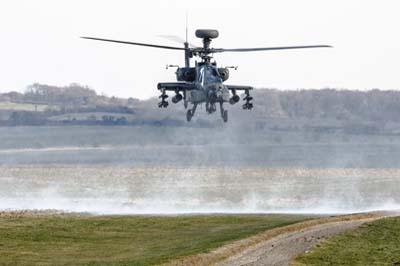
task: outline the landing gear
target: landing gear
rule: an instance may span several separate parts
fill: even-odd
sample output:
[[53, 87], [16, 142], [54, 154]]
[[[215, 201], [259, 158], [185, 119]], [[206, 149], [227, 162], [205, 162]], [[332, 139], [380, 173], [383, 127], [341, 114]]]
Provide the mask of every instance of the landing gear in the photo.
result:
[[158, 107], [161, 108], [167, 108], [168, 106], [168, 102], [165, 100], [169, 97], [168, 96], [165, 92], [165, 90], [163, 90], [161, 95], [158, 97], [162, 100], [158, 103]]
[[187, 118], [187, 122], [190, 122], [195, 113], [197, 106], [197, 104], [194, 104], [193, 108], [188, 110], [187, 109], [186, 118]]
[[251, 110], [253, 107], [253, 103], [251, 102], [253, 99], [254, 98], [250, 96], [249, 90], [246, 90], [245, 93], [246, 96], [242, 99], [245, 101], [245, 104], [242, 105], [242, 108], [245, 110]]
[[183, 91], [183, 96], [184, 104], [184, 108], [187, 109], [188, 105], [187, 97], [186, 92], [187, 91]]
[[186, 111], [188, 112], [186, 114], [187, 122], [190, 122], [193, 116], [192, 110], [190, 109]]
[[222, 117], [224, 122], [227, 122], [228, 120], [228, 111], [226, 110], [224, 110]]
[[228, 120], [228, 111], [223, 108], [223, 102], [220, 102], [220, 106], [221, 116], [224, 122], [227, 122]]

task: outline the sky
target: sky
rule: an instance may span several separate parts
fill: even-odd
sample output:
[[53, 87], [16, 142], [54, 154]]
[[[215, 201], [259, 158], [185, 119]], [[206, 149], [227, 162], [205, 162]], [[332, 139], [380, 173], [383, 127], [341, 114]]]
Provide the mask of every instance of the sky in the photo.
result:
[[144, 99], [158, 95], [157, 83], [175, 81], [174, 69], [165, 69], [166, 64], [184, 64], [183, 52], [85, 40], [78, 36], [88, 36], [178, 46], [182, 45], [163, 38], [159, 35], [177, 35], [184, 38], [186, 14], [188, 14], [189, 38], [191, 42], [200, 45], [201, 41], [194, 36], [194, 31], [199, 28], [219, 29], [220, 36], [211, 43], [214, 48], [232, 48], [329, 44], [335, 48], [245, 53], [222, 53], [214, 56], [220, 66], [238, 66], [237, 71], [232, 70], [228, 84], [249, 85], [259, 88], [298, 89], [344, 88], [363, 90], [378, 88], [383, 89], [400, 89], [399, 67], [400, 55], [400, 37], [398, 30], [400, 23], [400, 0], [266, 0], [262, 1], [240, 0], [178, 0], [114, 1], [96, 0], [0, 0], [0, 93], [14, 90], [23, 92], [29, 84], [38, 82], [53, 85], [63, 86], [74, 82], [86, 85], [100, 93], [110, 96], [129, 97]]

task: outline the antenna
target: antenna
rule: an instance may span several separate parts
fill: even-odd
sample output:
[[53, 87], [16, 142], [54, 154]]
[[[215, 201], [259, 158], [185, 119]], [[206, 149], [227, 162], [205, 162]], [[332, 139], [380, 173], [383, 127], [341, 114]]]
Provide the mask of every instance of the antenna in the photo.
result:
[[186, 43], [188, 43], [188, 13], [186, 10]]
[[184, 44], [185, 50], [185, 68], [190, 68], [190, 55], [188, 39], [188, 13], [186, 10], [186, 39]]

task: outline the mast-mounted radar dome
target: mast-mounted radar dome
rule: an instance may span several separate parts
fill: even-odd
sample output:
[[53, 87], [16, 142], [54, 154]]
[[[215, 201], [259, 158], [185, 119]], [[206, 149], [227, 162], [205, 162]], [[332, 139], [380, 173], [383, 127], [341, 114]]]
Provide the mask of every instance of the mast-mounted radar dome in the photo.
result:
[[197, 29], [195, 33], [196, 37], [203, 39], [213, 39], [218, 37], [219, 35], [218, 31], [217, 30], [209, 29]]

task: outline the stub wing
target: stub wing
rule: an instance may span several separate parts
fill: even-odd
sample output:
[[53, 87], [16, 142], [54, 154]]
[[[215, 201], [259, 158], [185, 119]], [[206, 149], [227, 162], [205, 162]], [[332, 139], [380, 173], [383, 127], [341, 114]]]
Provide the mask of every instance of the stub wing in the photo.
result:
[[168, 96], [165, 91], [174, 91], [175, 95], [172, 99], [172, 103], [177, 103], [183, 99], [185, 104], [185, 107], [187, 107], [187, 100], [186, 96], [188, 91], [195, 90], [196, 88], [195, 84], [188, 82], [167, 82], [165, 83], [158, 83], [157, 87], [159, 91], [160, 90], [161, 94], [162, 95], [158, 97], [162, 100], [157, 105], [161, 108], [166, 108], [168, 105], [168, 101], [167, 103], [166, 98], [168, 98]]
[[235, 85], [225, 85], [229, 90], [234, 91], [246, 91], [253, 90], [253, 87], [249, 86]]
[[165, 83], [158, 83], [158, 90], [163, 91], [161, 90], [168, 91], [177, 91], [175, 92], [184, 91], [193, 90], [196, 88], [194, 84], [189, 82], [167, 82]]

